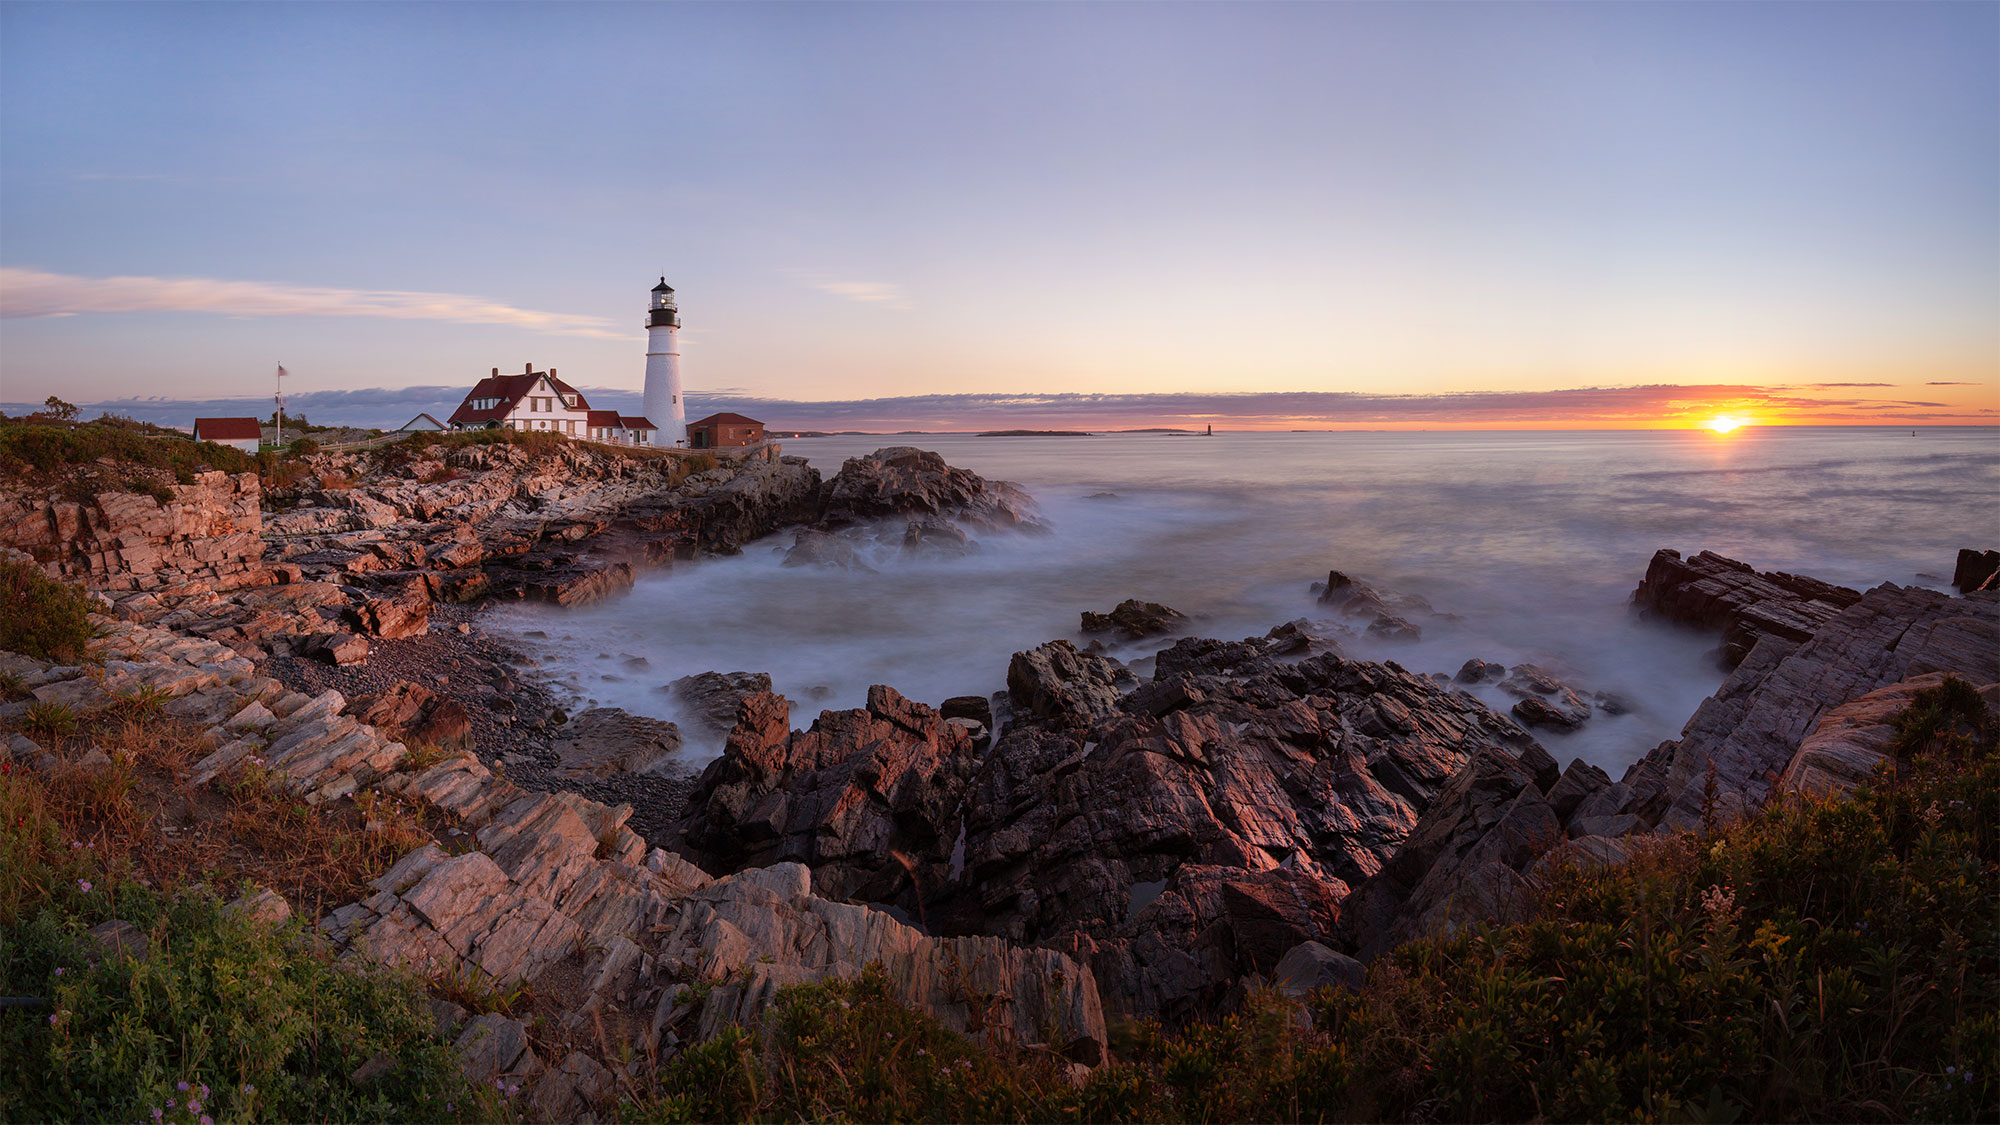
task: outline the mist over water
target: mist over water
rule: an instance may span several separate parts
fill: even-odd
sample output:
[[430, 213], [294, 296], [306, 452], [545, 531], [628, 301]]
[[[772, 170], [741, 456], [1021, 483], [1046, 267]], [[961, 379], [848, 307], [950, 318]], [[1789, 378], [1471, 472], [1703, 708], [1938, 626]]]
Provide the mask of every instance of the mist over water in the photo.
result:
[[[1393, 660], [1416, 673], [1454, 672], [1467, 658], [1544, 664], [1580, 690], [1615, 693], [1633, 709], [1625, 715], [1596, 714], [1577, 734], [1535, 733], [1561, 763], [1580, 756], [1616, 776], [1653, 745], [1672, 736], [1723, 677], [1712, 657], [1718, 637], [1638, 622], [1627, 601], [1655, 548], [1710, 549], [1765, 569], [1790, 570], [1862, 589], [1887, 581], [1946, 589], [1957, 549], [2000, 541], [2000, 430], [1952, 429], [1784, 428], [1717, 435], [1703, 431], [1480, 433], [1245, 433], [1195, 437], [1136, 434], [1075, 437], [866, 436], [785, 441], [830, 479], [845, 458], [904, 443], [938, 451], [949, 463], [1027, 486], [1041, 505], [1050, 535], [983, 534], [971, 557], [923, 560], [886, 549], [870, 557], [875, 573], [781, 567], [789, 532], [749, 545], [739, 557], [700, 560], [644, 575], [628, 595], [587, 607], [508, 606], [485, 617], [580, 700], [683, 722], [686, 764], [698, 767], [720, 751], [721, 735], [686, 722], [661, 684], [704, 670], [769, 672], [802, 728], [822, 709], [859, 707], [875, 682], [927, 703], [1003, 689], [1010, 654], [1061, 636], [1079, 640], [1079, 615], [1133, 597], [1165, 603], [1197, 619], [1192, 633], [1237, 640], [1299, 617], [1333, 622], [1307, 589], [1334, 567], [1385, 590], [1419, 594], [1457, 621], [1425, 621], [1419, 644], [1378, 643], [1357, 634], [1341, 643], [1349, 657]], [[1112, 646], [1116, 658], [1142, 661], [1171, 639]], [[1513, 700], [1487, 686], [1478, 693], [1502, 712]]]

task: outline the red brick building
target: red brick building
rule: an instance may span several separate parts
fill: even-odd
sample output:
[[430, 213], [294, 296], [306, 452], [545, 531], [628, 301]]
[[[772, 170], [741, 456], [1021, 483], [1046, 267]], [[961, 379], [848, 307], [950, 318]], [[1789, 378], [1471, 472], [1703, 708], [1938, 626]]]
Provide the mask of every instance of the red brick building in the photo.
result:
[[761, 422], [730, 411], [709, 416], [687, 425], [689, 448], [709, 448], [738, 447], [759, 444], [765, 441], [765, 425]]

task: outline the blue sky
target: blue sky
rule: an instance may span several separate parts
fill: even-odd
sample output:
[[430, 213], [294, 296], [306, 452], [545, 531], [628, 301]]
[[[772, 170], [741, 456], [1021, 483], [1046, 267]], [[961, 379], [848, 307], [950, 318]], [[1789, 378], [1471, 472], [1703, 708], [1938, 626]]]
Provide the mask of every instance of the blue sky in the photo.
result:
[[639, 386], [646, 291], [662, 271], [681, 292], [689, 394], [800, 402], [1074, 393], [1130, 396], [1268, 392], [1418, 397], [1665, 385], [1779, 388], [1793, 419], [1814, 418], [1808, 383], [1886, 383], [1843, 398], [1881, 401], [1884, 419], [1937, 400], [1970, 419], [2000, 403], [2000, 6], [1990, 4], [854, 5], [481, 4], [77, 5], [4, 3], [0, 25], [0, 402], [267, 394], [271, 365], [286, 362], [298, 393], [467, 384], [492, 366], [553, 365], [582, 386]]

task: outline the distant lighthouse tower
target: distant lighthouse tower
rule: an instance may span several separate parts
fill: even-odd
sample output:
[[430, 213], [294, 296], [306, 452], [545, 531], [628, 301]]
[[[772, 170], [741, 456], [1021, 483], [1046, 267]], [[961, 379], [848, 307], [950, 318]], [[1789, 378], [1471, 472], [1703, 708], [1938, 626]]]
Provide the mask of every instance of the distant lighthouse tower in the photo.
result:
[[663, 445], [686, 446], [686, 423], [680, 371], [677, 333], [680, 323], [673, 290], [662, 277], [659, 284], [653, 288], [648, 320], [649, 338], [643, 398], [644, 415], [659, 429], [658, 443]]

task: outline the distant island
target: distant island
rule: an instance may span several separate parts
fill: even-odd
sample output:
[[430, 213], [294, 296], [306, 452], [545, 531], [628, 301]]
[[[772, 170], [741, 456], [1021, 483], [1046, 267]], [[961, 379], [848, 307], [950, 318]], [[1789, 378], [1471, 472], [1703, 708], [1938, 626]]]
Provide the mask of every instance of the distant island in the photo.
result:
[[980, 432], [973, 436], [986, 437], [1062, 436], [1097, 436], [1093, 433], [1082, 431], [1054, 430], [1037, 430], [1015, 429]]

